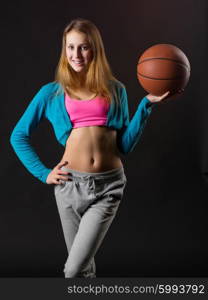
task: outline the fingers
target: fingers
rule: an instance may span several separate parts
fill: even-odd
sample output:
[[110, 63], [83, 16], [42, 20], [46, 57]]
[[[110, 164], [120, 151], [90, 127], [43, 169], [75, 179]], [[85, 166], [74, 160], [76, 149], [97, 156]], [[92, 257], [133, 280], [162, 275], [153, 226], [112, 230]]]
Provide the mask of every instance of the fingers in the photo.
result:
[[184, 89], [180, 89], [176, 92], [179, 93], [179, 94], [185, 91], [184, 90]]
[[66, 171], [61, 170], [62, 167], [68, 164], [68, 161], [63, 161], [65, 162], [61, 162], [56, 165], [51, 173], [50, 173], [48, 181], [49, 184], [54, 184], [59, 185], [63, 184], [63, 181], [72, 181], [72, 179], [67, 175], [71, 175], [72, 174]]
[[69, 175], [72, 174], [66, 171], [61, 170], [60, 168], [65, 165], [69, 163], [66, 161], [64, 163], [60, 163], [57, 165], [58, 169], [57, 175], [58, 174], [59, 176], [61, 174], [65, 175]]
[[57, 181], [56, 179], [53, 183], [57, 185], [62, 185], [64, 183], [62, 181], [57, 179]]
[[58, 176], [57, 178], [53, 180], [53, 183], [61, 185], [62, 183], [63, 185], [63, 181], [72, 181], [72, 179], [68, 177], [64, 176]]
[[160, 101], [161, 100], [165, 98], [169, 95], [167, 94], [170, 94], [170, 91], [168, 91], [160, 97]]
[[183, 90], [185, 89], [180, 89], [176, 91], [175, 91], [173, 95], [173, 90], [171, 95], [171, 91], [168, 91], [164, 93], [164, 94], [160, 96], [156, 96], [151, 94], [149, 94], [146, 96], [148, 100], [154, 103], [157, 102], [161, 102], [163, 103], [162, 99], [163, 100], [169, 97], [173, 98], [172, 97], [175, 95], [180, 94], [185, 91]]
[[166, 97], [169, 93], [170, 95], [170, 91], [167, 91], [164, 95]]
[[58, 163], [57, 168], [59, 169], [63, 166], [68, 164], [68, 161], [64, 161], [66, 162], [62, 162]]
[[68, 180], [71, 178], [68, 176], [59, 176], [56, 178], [67, 181]]
[[66, 171], [59, 170], [57, 174], [63, 174], [67, 175], [72, 174]]
[[56, 167], [54, 168], [58, 170], [57, 172], [56, 170], [57, 174], [63, 174], [68, 175], [69, 173], [69, 172], [61, 170], [62, 167], [68, 164], [68, 161], [63, 162], [59, 163], [58, 163]]

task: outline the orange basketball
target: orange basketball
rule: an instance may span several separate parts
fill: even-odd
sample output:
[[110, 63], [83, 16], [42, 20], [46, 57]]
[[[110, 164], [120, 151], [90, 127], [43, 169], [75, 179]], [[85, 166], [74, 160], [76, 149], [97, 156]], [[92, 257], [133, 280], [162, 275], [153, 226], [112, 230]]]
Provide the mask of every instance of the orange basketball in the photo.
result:
[[184, 89], [188, 82], [190, 75], [190, 64], [188, 59], [181, 49], [175, 46], [170, 44], [157, 44], [147, 49], [139, 59], [137, 67], [137, 77], [144, 90], [153, 95], [159, 96], [163, 94], [168, 91], [170, 91], [170, 95], [176, 93], [179, 89]]

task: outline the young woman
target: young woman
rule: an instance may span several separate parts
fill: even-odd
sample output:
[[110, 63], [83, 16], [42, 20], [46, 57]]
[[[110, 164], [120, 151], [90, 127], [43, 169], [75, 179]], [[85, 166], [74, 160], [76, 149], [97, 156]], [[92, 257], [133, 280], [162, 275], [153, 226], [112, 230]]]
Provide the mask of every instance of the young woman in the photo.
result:
[[[113, 76], [106, 58], [103, 43], [99, 31], [92, 22], [82, 19], [74, 19], [64, 30], [61, 56], [57, 69], [55, 81], [44, 85], [34, 97], [12, 132], [10, 141], [17, 155], [28, 171], [44, 183], [54, 184], [55, 196], [68, 252], [68, 256], [64, 270], [65, 278], [78, 277], [96, 277], [96, 269], [94, 257], [102, 242], [106, 233], [114, 218], [122, 198], [124, 189], [127, 181], [119, 153], [125, 154], [133, 150], [138, 141], [147, 119], [151, 112], [153, 103], [159, 102], [168, 96], [168, 92], [159, 98], [150, 94], [142, 99], [131, 121], [129, 121], [128, 103], [126, 91], [124, 85]], [[59, 163], [52, 169], [47, 168], [41, 161], [29, 142], [29, 137], [44, 116], [52, 123], [57, 140], [65, 147], [65, 151]]]

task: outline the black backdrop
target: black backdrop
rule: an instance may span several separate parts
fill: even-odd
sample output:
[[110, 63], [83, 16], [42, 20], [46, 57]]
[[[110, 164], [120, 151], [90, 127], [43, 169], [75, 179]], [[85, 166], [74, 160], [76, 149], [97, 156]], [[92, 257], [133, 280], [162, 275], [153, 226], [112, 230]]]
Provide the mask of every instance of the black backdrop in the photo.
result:
[[[120, 209], [96, 256], [97, 277], [181, 276], [208, 276], [207, 205], [207, 180], [208, 164], [207, 151], [208, 147], [207, 124], [208, 109], [207, 98], [206, 58], [207, 42], [207, 0], [156, 0], [72, 1], [11, 1], [7, 3], [1, 19], [1, 48], [3, 52], [1, 56], [2, 85], [1, 118], [2, 123], [1, 172], [0, 249], [0, 277], [63, 277], [63, 267], [67, 254], [52, 186], [43, 184], [29, 173], [18, 160], [9, 142], [11, 131], [33, 97], [42, 85], [53, 80], [60, 53], [62, 32], [66, 24], [73, 18], [80, 17], [91, 19], [101, 31], [107, 55], [115, 76], [125, 84], [128, 91], [130, 118], [134, 113], [138, 104], [146, 93], [138, 83], [136, 76], [136, 66], [138, 58], [146, 48], [158, 43], [173, 43], [185, 52], [191, 63], [191, 75], [189, 83], [185, 91], [179, 98], [154, 108], [140, 141], [132, 153], [122, 157], [123, 162], [128, 181]], [[51, 168], [59, 162], [65, 149], [57, 142], [52, 128], [48, 121], [44, 120], [33, 134], [31, 141], [42, 161]]]

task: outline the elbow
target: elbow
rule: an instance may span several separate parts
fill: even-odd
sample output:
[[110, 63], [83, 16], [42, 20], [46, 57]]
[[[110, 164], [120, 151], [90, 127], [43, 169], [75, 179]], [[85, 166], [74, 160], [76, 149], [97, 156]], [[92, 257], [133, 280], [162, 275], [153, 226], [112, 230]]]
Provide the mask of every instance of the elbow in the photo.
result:
[[10, 136], [9, 140], [11, 145], [13, 147], [14, 151], [17, 147], [25, 138], [22, 133], [14, 129]]
[[9, 141], [11, 146], [14, 148], [16, 139], [16, 134], [15, 136], [14, 130], [10, 136]]

